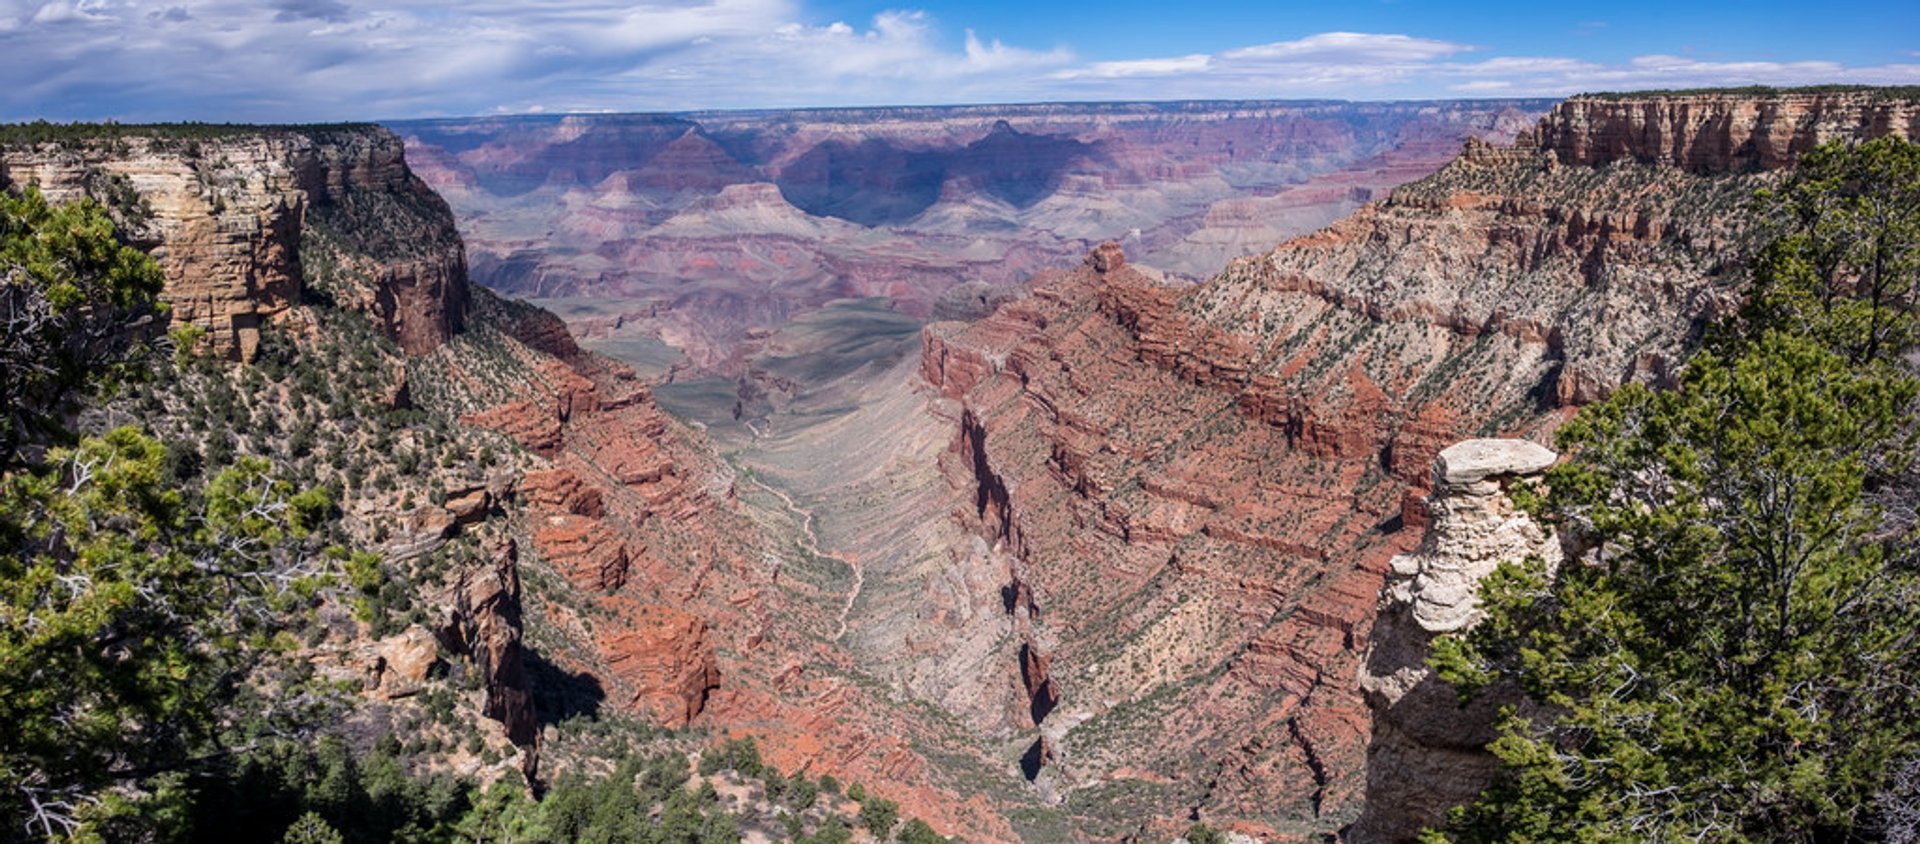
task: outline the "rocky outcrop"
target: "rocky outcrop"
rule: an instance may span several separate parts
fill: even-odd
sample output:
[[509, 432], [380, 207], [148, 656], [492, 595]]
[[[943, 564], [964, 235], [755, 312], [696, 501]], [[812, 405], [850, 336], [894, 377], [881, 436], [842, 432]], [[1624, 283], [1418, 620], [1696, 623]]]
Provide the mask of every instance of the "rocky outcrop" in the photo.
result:
[[1436, 634], [1464, 630], [1477, 620], [1476, 597], [1479, 582], [1502, 562], [1538, 557], [1552, 567], [1559, 565], [1559, 549], [1530, 518], [1516, 510], [1502, 494], [1511, 479], [1537, 476], [1553, 465], [1557, 456], [1547, 448], [1526, 440], [1471, 439], [1445, 449], [1436, 458], [1434, 490], [1426, 508], [1429, 526], [1419, 550], [1412, 554], [1396, 556], [1390, 564], [1387, 597], [1389, 607], [1405, 607], [1419, 628]]
[[483, 713], [501, 723], [508, 739], [525, 753], [522, 768], [531, 777], [537, 764], [538, 734], [531, 687], [526, 667], [517, 545], [510, 540], [497, 552], [491, 564], [474, 568], [463, 575], [449, 595], [453, 611], [439, 635], [449, 650], [470, 657], [485, 689]]
[[1498, 762], [1484, 747], [1493, 739], [1498, 707], [1515, 703], [1514, 696], [1488, 692], [1463, 707], [1456, 688], [1435, 676], [1426, 663], [1434, 637], [1469, 629], [1479, 618], [1476, 608], [1478, 584], [1500, 564], [1538, 559], [1551, 570], [1562, 561], [1562, 549], [1553, 534], [1516, 507], [1509, 493], [1513, 485], [1541, 475], [1557, 458], [1552, 451], [1526, 440], [1474, 439], [1442, 450], [1434, 466], [1434, 489], [1426, 507], [1433, 521], [1417, 551], [1394, 558], [1359, 683], [1373, 717], [1373, 736], [1368, 749], [1365, 809], [1347, 837], [1356, 843], [1413, 841], [1420, 830], [1443, 821], [1447, 809], [1473, 799], [1490, 781]]
[[438, 650], [433, 636], [423, 628], [415, 625], [398, 634], [365, 646], [364, 660], [369, 667], [369, 684], [374, 695], [388, 700], [415, 695], [423, 689], [433, 666], [438, 660]]
[[547, 516], [534, 531], [534, 542], [541, 555], [578, 588], [590, 592], [612, 592], [626, 583], [632, 558], [625, 544], [599, 519], [576, 515]]
[[55, 201], [91, 196], [107, 205], [130, 239], [156, 256], [165, 273], [174, 324], [202, 327], [212, 347], [234, 358], [252, 359], [264, 324], [282, 316], [305, 295], [322, 295], [365, 312], [409, 354], [429, 352], [463, 326], [467, 305], [465, 257], [449, 208], [406, 166], [403, 144], [387, 130], [370, 126], [304, 128], [272, 127], [200, 130], [176, 127], [118, 127], [97, 138], [14, 144], [0, 149], [0, 186], [36, 184]]
[[720, 687], [721, 677], [705, 619], [669, 606], [647, 605], [638, 608], [614, 631], [601, 638], [600, 649], [606, 654], [612, 678], [627, 690], [626, 707], [669, 729], [681, 729], [705, 710], [709, 697]]
[[1596, 166], [1622, 160], [1677, 167], [1700, 175], [1788, 168], [1799, 155], [1825, 142], [1883, 136], [1920, 137], [1920, 100], [1871, 89], [1786, 91], [1762, 94], [1736, 90], [1644, 95], [1604, 95], [1575, 97], [1555, 107], [1534, 132], [1531, 139], [1565, 165]]

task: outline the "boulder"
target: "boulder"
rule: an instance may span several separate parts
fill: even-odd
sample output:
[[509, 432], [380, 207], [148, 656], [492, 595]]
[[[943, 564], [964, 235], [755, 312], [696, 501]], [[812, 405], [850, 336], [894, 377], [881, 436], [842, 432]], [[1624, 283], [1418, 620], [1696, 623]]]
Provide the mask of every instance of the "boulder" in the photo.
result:
[[1543, 446], [1528, 440], [1487, 438], [1467, 440], [1444, 449], [1438, 456], [1434, 474], [1439, 484], [1452, 485], [1472, 484], [1489, 477], [1504, 476], [1529, 476], [1543, 472], [1555, 463], [1558, 455]]

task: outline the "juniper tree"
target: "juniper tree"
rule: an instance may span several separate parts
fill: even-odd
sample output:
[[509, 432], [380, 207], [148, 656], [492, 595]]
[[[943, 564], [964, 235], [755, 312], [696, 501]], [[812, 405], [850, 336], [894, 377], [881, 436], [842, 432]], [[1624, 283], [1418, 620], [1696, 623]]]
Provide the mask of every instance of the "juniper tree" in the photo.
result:
[[152, 334], [150, 328], [166, 310], [158, 299], [164, 278], [150, 257], [117, 241], [113, 223], [103, 207], [89, 200], [51, 206], [37, 189], [30, 187], [18, 195], [0, 191], [0, 468], [12, 464], [25, 443], [58, 431], [61, 419], [96, 388], [137, 372], [140, 362], [133, 353]]
[[[272, 637], [286, 612], [312, 597], [318, 572], [302, 552], [303, 538], [329, 516], [333, 502], [322, 493], [297, 494], [261, 460], [211, 461], [190, 489], [184, 487], [169, 447], [132, 427], [74, 440], [58, 429], [73, 408], [105, 386], [142, 373], [143, 321], [159, 316], [160, 273], [149, 258], [117, 241], [110, 219], [92, 202], [52, 206], [31, 189], [17, 196], [0, 193], [0, 717], [0, 836], [90, 834], [115, 838], [135, 834], [118, 826], [144, 794], [149, 803], [187, 800], [181, 772], [306, 704], [296, 687], [256, 718], [239, 713], [240, 679], [261, 653], [278, 645]], [[27, 460], [28, 443], [54, 446]]]

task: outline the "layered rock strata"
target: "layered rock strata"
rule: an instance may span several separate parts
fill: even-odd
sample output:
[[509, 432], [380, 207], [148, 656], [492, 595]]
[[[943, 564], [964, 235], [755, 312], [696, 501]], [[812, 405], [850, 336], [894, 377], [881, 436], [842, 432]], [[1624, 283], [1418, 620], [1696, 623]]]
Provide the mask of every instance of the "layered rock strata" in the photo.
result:
[[1323, 225], [1402, 182], [1427, 174], [1448, 159], [1464, 136], [1508, 140], [1550, 104], [1517, 100], [1377, 104], [1309, 102], [1063, 104], [467, 119], [397, 123], [417, 163], [462, 214], [477, 281], [519, 296], [615, 299], [569, 320], [593, 343], [657, 337], [683, 350], [694, 367], [740, 375], [752, 337], [839, 298], [887, 296], [903, 312], [925, 318], [946, 289], [962, 282], [1016, 283], [1042, 269], [1068, 264], [1100, 241], [1122, 238], [1143, 262], [1191, 280], [1213, 273], [1227, 260]]
[[407, 167], [402, 143], [389, 131], [370, 125], [308, 128], [270, 127], [198, 131], [189, 127], [124, 127], [98, 138], [10, 144], [0, 148], [0, 187], [36, 185], [55, 202], [89, 196], [106, 204], [127, 236], [158, 258], [168, 282], [163, 296], [171, 305], [174, 324], [199, 326], [212, 347], [229, 356], [250, 361], [259, 343], [261, 327], [314, 293], [363, 311], [409, 354], [429, 352], [459, 330], [466, 314], [465, 255], [448, 206]]
[[1735, 91], [1673, 94], [1577, 97], [1555, 108], [1535, 131], [1532, 140], [1564, 164], [1595, 167], [1619, 160], [1666, 165], [1701, 174], [1774, 170], [1790, 166], [1798, 156], [1825, 142], [1891, 135], [1906, 138], [1920, 137], [1920, 101], [1891, 92], [1866, 89], [1789, 91], [1766, 95]]
[[1551, 570], [1559, 566], [1563, 551], [1553, 534], [1516, 507], [1510, 493], [1514, 485], [1536, 478], [1556, 461], [1554, 452], [1527, 440], [1474, 439], [1448, 447], [1436, 458], [1434, 486], [1426, 507], [1432, 521], [1417, 551], [1394, 557], [1359, 682], [1372, 716], [1372, 737], [1367, 756], [1366, 809], [1346, 836], [1355, 843], [1413, 841], [1421, 829], [1440, 824], [1449, 808], [1472, 799], [1490, 782], [1498, 762], [1484, 747], [1493, 739], [1497, 709], [1515, 702], [1512, 695], [1485, 694], [1463, 707], [1456, 688], [1435, 676], [1426, 663], [1434, 637], [1469, 630], [1480, 618], [1476, 608], [1478, 583], [1501, 564], [1538, 560]]
[[[1796, 135], [1861, 139], [1904, 131], [1877, 95], [1807, 98], [1791, 92], [1730, 105], [1720, 93], [1680, 99], [1652, 110], [1602, 97], [1569, 100], [1512, 147], [1469, 141], [1457, 160], [1323, 230], [1231, 264], [1212, 280], [1189, 289], [1163, 284], [1103, 246], [1075, 271], [1041, 274], [1019, 295], [974, 323], [935, 323], [925, 330], [921, 370], [958, 423], [947, 471], [963, 500], [958, 517], [1010, 556], [1007, 590], [1046, 613], [1023, 628], [1044, 640], [1050, 714], [1011, 750], [1041, 749], [1049, 783], [1087, 831], [1144, 803], [1286, 830], [1331, 831], [1358, 817], [1369, 732], [1367, 709], [1353, 682], [1374, 631], [1375, 604], [1395, 553], [1412, 549], [1426, 526], [1458, 516], [1429, 510], [1433, 462], [1444, 446], [1475, 436], [1544, 437], [1572, 412], [1630, 381], [1669, 382], [1706, 324], [1739, 304], [1742, 264], [1761, 236], [1748, 209], [1754, 191], [1779, 179], [1779, 157], [1657, 152], [1717, 148], [1699, 137], [1725, 122], [1677, 123], [1691, 135], [1606, 154], [1564, 154], [1566, 128], [1617, 111], [1635, 137], [1631, 115], [1755, 113], [1729, 150], [1758, 149], [1752, 139]], [[1465, 623], [1477, 570], [1433, 565], [1399, 585], [1434, 630]], [[1000, 663], [1030, 692], [1035, 663], [1012, 637]], [[1022, 713], [1009, 713], [995, 728], [1022, 730]], [[1465, 722], [1424, 725], [1421, 730], [1474, 729]]]

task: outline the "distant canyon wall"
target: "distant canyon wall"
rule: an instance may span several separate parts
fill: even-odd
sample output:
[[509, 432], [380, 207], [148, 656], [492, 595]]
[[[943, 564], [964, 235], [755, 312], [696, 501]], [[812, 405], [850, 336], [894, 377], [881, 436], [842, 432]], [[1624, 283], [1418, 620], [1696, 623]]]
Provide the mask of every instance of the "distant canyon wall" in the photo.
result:
[[1551, 105], [1545, 101], [1464, 101], [1423, 103], [1239, 102], [945, 107], [461, 119], [396, 123], [416, 165], [462, 216], [476, 281], [512, 295], [618, 298], [600, 318], [573, 321], [585, 334], [639, 330], [685, 350], [696, 367], [738, 374], [747, 337], [839, 297], [885, 296], [907, 313], [927, 317], [942, 292], [963, 282], [1016, 283], [1040, 270], [1071, 263], [1100, 241], [1121, 241], [1137, 263], [1192, 281], [1209, 276], [1228, 260], [1331, 222], [1394, 186], [1427, 174], [1450, 158], [1466, 136], [1507, 141]]
[[1580, 96], [1556, 107], [1523, 142], [1551, 152], [1562, 164], [1596, 166], [1621, 160], [1670, 165], [1698, 174], [1754, 172], [1789, 167], [1798, 156], [1827, 141], [1869, 138], [1888, 135], [1906, 138], [1920, 137], [1920, 102], [1876, 91], [1787, 91], [1765, 95], [1735, 92], [1636, 96]]

